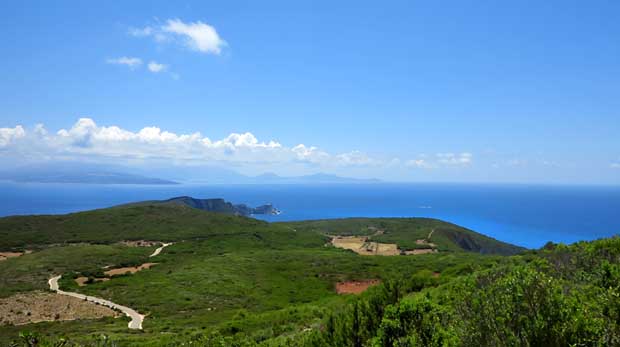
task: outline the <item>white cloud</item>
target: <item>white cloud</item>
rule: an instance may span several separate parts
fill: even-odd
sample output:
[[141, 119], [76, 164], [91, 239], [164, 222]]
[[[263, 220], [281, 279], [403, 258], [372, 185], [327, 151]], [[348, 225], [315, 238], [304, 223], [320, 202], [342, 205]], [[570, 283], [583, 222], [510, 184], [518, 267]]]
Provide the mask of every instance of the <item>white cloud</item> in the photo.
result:
[[341, 165], [350, 166], [367, 166], [376, 165], [382, 162], [372, 159], [365, 154], [359, 151], [351, 151], [351, 152], [340, 154], [336, 156], [336, 162]]
[[39, 123], [40, 124], [36, 124], [34, 129], [34, 133], [39, 136], [46, 136], [47, 134], [48, 133], [43, 124]]
[[92, 162], [137, 165], [157, 164], [194, 166], [199, 165], [227, 165], [237, 168], [244, 168], [251, 172], [258, 168], [273, 170], [284, 170], [335, 172], [354, 172], [351, 170], [372, 170], [378, 174], [387, 170], [397, 172], [410, 168], [433, 169], [464, 167], [472, 162], [472, 154], [465, 152], [456, 154], [450, 153], [442, 153], [431, 155], [420, 155], [413, 159], [406, 161], [391, 157], [383, 159], [370, 156], [363, 152], [354, 150], [342, 153], [331, 153], [316, 146], [301, 144], [290, 146], [285, 145], [276, 140], [264, 140], [257, 138], [252, 132], [236, 132], [219, 139], [212, 139], [197, 132], [177, 133], [154, 126], [147, 126], [137, 130], [128, 130], [114, 125], [106, 126], [100, 125], [90, 118], [80, 118], [70, 127], [51, 132], [39, 123], [30, 129], [19, 125], [13, 128], [0, 128], [0, 166], [4, 163], [12, 163], [37, 162], [41, 160], [85, 160]]
[[219, 55], [223, 47], [226, 46], [226, 42], [220, 38], [215, 28], [207, 24], [200, 21], [193, 23], [185, 23], [178, 19], [172, 19], [167, 21], [166, 25], [162, 27], [163, 32], [171, 33], [182, 37], [185, 41], [186, 45], [192, 49], [205, 53], [209, 53]]
[[610, 166], [611, 168], [616, 169], [620, 169], [620, 162], [615, 162], [617, 163], [611, 163]]
[[471, 164], [472, 158], [472, 154], [467, 152], [458, 154], [450, 153], [440, 153], [436, 154], [437, 160], [438, 163], [446, 165], [467, 165]]
[[283, 146], [275, 141], [270, 141], [269, 143], [259, 142], [258, 139], [251, 133], [247, 132], [242, 134], [234, 133], [223, 139], [212, 143], [206, 138], [204, 139], [207, 140], [206, 144], [211, 146], [220, 147], [231, 149], [244, 148], [279, 148]]
[[141, 28], [130, 28], [128, 32], [129, 32], [130, 35], [137, 37], [144, 37], [152, 35], [154, 33], [154, 29], [152, 27], [148, 26], [147, 27]]
[[123, 57], [108, 59], [105, 61], [109, 64], [123, 65], [127, 66], [132, 69], [134, 69], [142, 65], [142, 61], [140, 58], [132, 57], [127, 57], [123, 56]]
[[219, 35], [214, 27], [206, 23], [199, 21], [186, 23], [179, 19], [168, 19], [165, 24], [155, 27], [149, 26], [142, 28], [129, 28], [129, 35], [136, 37], [145, 37], [149, 36], [153, 37], [156, 42], [170, 42], [179, 41], [191, 49], [202, 53], [219, 55], [223, 49], [227, 44]]
[[467, 152], [461, 153], [438, 153], [433, 156], [424, 154], [419, 155], [417, 159], [412, 159], [405, 162], [405, 166], [412, 168], [435, 169], [440, 168], [471, 165], [472, 161], [473, 155]]
[[[105, 61], [110, 64], [129, 66], [128, 67], [133, 70], [143, 65], [142, 59], [135, 57], [127, 57], [123, 56], [118, 58], [108, 59]], [[156, 62], [152, 60], [146, 66], [150, 72], [159, 73], [168, 70], [168, 65]], [[178, 75], [173, 74], [173, 78], [178, 79]]]
[[325, 152], [320, 150], [314, 146], [306, 146], [303, 144], [299, 144], [291, 149], [295, 155], [297, 160], [303, 162], [314, 163], [318, 163], [323, 162], [329, 158], [329, 154]]
[[411, 167], [429, 169], [437, 167], [426, 160], [424, 159], [411, 159], [413, 160], [409, 160], [404, 164], [408, 167]]
[[87, 159], [91, 161], [115, 162], [119, 160], [147, 162], [151, 161], [164, 161], [184, 165], [190, 165], [227, 162], [236, 165], [269, 165], [280, 164], [284, 166], [303, 165], [325, 169], [353, 166], [362, 166], [377, 165], [380, 161], [369, 157], [358, 150], [340, 154], [331, 154], [316, 147], [299, 144], [292, 147], [288, 147], [275, 140], [261, 141], [251, 132], [233, 133], [219, 140], [213, 140], [197, 132], [186, 134], [179, 134], [161, 129], [155, 126], [148, 126], [136, 131], [127, 130], [117, 126], [100, 126], [92, 118], [80, 118], [73, 126], [53, 132], [47, 130], [40, 124], [28, 131], [21, 126], [13, 128], [0, 128], [0, 159], [19, 160], [26, 157], [34, 161], [38, 158], [55, 159]]
[[20, 125], [13, 128], [0, 128], [0, 148], [7, 146], [12, 142], [18, 139], [22, 138], [26, 135], [24, 128]]
[[158, 63], [154, 61], [150, 61], [147, 66], [150, 72], [156, 73], [164, 71], [167, 69], [167, 65]]

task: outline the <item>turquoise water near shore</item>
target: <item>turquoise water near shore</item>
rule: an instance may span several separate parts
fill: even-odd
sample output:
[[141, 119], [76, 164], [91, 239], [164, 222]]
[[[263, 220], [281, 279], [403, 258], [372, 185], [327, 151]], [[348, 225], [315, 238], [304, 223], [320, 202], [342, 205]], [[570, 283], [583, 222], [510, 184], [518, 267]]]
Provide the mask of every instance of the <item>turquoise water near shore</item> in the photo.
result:
[[20, 214], [52, 214], [73, 212], [106, 207], [133, 201], [168, 198], [181, 195], [187, 195], [199, 198], [221, 197], [232, 202], [253, 205], [272, 203], [284, 213], [277, 216], [255, 216], [271, 221], [351, 217], [427, 217], [438, 218], [458, 224], [507, 242], [531, 248], [538, 248], [548, 241], [571, 243], [580, 240], [590, 240], [620, 234], [620, 187], [600, 186], [493, 185], [489, 184], [371, 184], [295, 185], [186, 185], [164, 186], [64, 184], [29, 184], [2, 182], [0, 186], [0, 216]]

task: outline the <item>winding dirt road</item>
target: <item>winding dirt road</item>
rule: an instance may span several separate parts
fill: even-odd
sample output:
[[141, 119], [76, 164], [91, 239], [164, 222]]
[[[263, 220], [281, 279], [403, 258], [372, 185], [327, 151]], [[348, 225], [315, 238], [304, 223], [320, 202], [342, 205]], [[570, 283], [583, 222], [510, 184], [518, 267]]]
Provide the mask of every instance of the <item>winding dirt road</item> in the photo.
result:
[[430, 232], [427, 237], [427, 241], [430, 242], [431, 237], [435, 230], [434, 227]]
[[[60, 289], [58, 282], [62, 275], [57, 275], [48, 280], [49, 289], [61, 295], [66, 295], [98, 304], [120, 311], [132, 320], [128, 324], [128, 329], [133, 329], [142, 330], [142, 325], [145, 316], [134, 310], [128, 307], [114, 303], [110, 301], [103, 299], [73, 292], [67, 292]], [[173, 244], [174, 243], [164, 243], [148, 257], [153, 257], [159, 255], [164, 248]]]
[[149, 257], [153, 257], [159, 255], [164, 248], [173, 244], [174, 243], [162, 243], [162, 246], [158, 247]]
[[59, 289], [58, 280], [62, 277], [59, 275], [51, 278], [48, 282], [50, 289], [61, 295], [65, 295], [73, 297], [102, 305], [123, 312], [127, 316], [131, 318], [131, 320], [128, 325], [128, 329], [137, 329], [141, 330], [144, 317], [145, 316], [128, 307], [122, 305], [116, 304], [110, 301], [103, 299], [72, 292], [63, 291]]

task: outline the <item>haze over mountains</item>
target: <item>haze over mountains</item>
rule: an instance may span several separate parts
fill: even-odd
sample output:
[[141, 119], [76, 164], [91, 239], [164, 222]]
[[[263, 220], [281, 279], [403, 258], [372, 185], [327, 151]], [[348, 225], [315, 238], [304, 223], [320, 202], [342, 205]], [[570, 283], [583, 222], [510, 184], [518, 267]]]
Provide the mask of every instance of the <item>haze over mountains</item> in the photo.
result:
[[224, 168], [207, 166], [191, 167], [177, 167], [173, 166], [144, 169], [112, 165], [94, 164], [79, 164], [71, 162], [24, 166], [0, 171], [0, 180], [5, 180], [26, 183], [72, 183], [95, 184], [133, 184], [156, 185], [169, 185], [182, 183], [203, 184], [318, 184], [341, 183], [380, 183], [379, 179], [357, 179], [322, 173], [318, 173], [310, 175], [282, 177], [274, 173], [266, 173], [255, 176], [244, 175], [233, 170]]
[[171, 180], [162, 179], [125, 171], [119, 168], [96, 165], [82, 165], [70, 163], [64, 163], [56, 165], [40, 165], [26, 166], [10, 170], [0, 171], [0, 179], [23, 183], [73, 183], [96, 184], [139, 184], [160, 185], [179, 184]]

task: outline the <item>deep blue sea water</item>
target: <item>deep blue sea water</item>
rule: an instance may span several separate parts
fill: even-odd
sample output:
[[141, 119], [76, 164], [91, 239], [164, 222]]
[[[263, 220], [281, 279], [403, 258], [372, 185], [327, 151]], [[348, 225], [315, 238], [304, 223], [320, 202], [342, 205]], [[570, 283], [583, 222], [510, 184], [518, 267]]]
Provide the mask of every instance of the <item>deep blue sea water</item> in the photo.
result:
[[468, 184], [379, 184], [307, 185], [194, 185], [160, 186], [62, 184], [21, 184], [2, 182], [0, 186], [0, 216], [19, 214], [56, 214], [100, 208], [133, 201], [168, 198], [181, 195], [188, 195], [199, 198], [221, 197], [231, 202], [258, 205], [270, 202], [283, 211], [282, 215], [262, 217], [266, 220], [277, 221], [345, 217], [405, 217], [413, 216], [434, 217], [455, 223], [504, 241], [532, 248], [540, 247], [547, 241], [571, 243], [580, 240], [589, 240], [620, 234], [620, 187], [588, 186], [496, 185]]

